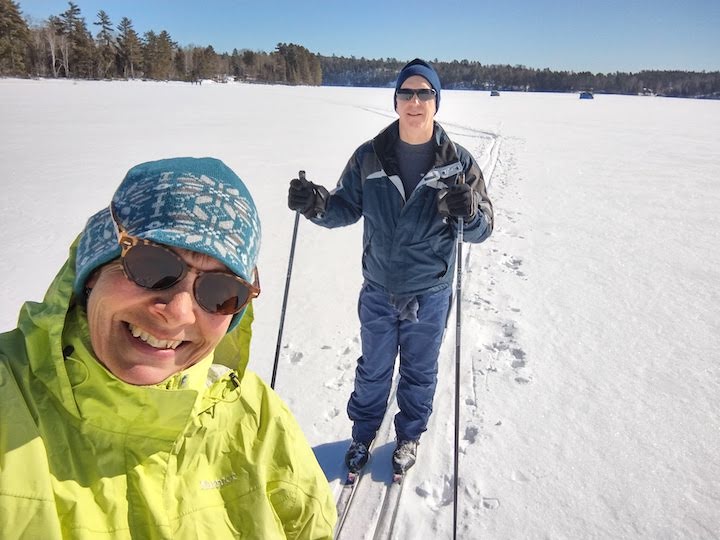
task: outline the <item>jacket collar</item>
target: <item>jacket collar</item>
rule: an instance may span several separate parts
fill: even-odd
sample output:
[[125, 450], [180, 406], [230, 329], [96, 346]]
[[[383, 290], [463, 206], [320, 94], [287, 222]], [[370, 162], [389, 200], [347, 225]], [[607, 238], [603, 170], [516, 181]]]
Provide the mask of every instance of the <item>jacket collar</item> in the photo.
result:
[[212, 354], [189, 368], [172, 376], [159, 385], [149, 386], [136, 386], [121, 381], [99, 363], [92, 352], [85, 311], [74, 303], [72, 289], [77, 241], [71, 246], [69, 258], [49, 288], [42, 303], [26, 302], [20, 314], [18, 327], [25, 336], [26, 349], [32, 374], [46, 388], [49, 395], [77, 421], [110, 431], [173, 441], [186, 424], [192, 413], [207, 405], [201, 398], [205, 392], [206, 377], [213, 358]]
[[79, 414], [83, 421], [105, 430], [165, 440], [174, 440], [187, 424], [203, 393], [209, 367], [212, 362], [212, 355], [156, 385], [139, 386], [126, 383], [115, 376], [97, 361], [89, 347], [89, 335], [86, 318], [83, 311], [77, 308], [67, 317], [63, 339], [63, 349], [69, 353], [65, 355], [65, 366]]
[[[384, 170], [388, 176], [393, 175], [399, 175], [399, 168], [395, 148], [397, 142], [399, 138], [399, 120], [396, 120], [377, 135], [372, 141], [373, 148]], [[434, 127], [433, 136], [435, 143], [435, 160], [433, 168], [445, 168], [455, 164], [459, 160], [455, 145], [450, 139], [446, 132], [438, 122], [434, 120]]]

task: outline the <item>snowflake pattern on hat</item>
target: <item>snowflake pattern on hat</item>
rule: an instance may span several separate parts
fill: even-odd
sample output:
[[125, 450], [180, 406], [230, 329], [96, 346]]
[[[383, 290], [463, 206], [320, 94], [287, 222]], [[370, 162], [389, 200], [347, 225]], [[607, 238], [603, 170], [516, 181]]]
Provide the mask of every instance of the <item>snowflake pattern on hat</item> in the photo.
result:
[[[167, 245], [205, 254], [219, 260], [231, 271], [251, 283], [260, 247], [261, 233], [259, 217], [253, 199], [241, 179], [221, 161], [213, 158], [173, 158], [138, 165], [130, 170], [114, 194], [112, 204], [117, 218], [130, 235]], [[105, 208], [89, 219], [79, 242], [76, 261], [76, 276], [74, 287], [75, 293], [82, 296], [85, 282], [96, 268], [118, 257], [121, 251], [109, 208]]]

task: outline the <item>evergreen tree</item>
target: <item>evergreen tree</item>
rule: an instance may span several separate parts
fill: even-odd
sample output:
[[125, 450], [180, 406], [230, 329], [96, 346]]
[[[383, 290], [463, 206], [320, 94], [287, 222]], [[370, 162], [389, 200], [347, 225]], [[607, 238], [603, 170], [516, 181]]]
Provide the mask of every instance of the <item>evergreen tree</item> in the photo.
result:
[[142, 53], [143, 75], [144, 78], [155, 78], [156, 67], [157, 63], [157, 34], [151, 30], [144, 33], [142, 40]]
[[163, 80], [168, 80], [173, 78], [175, 72], [174, 63], [175, 55], [178, 47], [176, 43], [172, 41], [170, 34], [163, 29], [158, 36], [158, 67], [160, 78]]
[[284, 82], [292, 85], [303, 84], [308, 85], [319, 84], [317, 73], [321, 71], [319, 59], [304, 47], [294, 44], [279, 43], [273, 53], [277, 68], [275, 72], [276, 78], [276, 82]]
[[120, 22], [117, 28], [119, 34], [117, 40], [117, 57], [119, 66], [119, 70], [125, 78], [135, 78], [135, 69], [140, 66], [142, 58], [142, 44], [138, 35], [134, 29], [132, 21], [128, 17], [123, 17]]
[[236, 47], [229, 58], [229, 64], [228, 73], [233, 76], [237, 80], [245, 78], [245, 74], [242, 68], [242, 59], [239, 52]]
[[202, 47], [190, 46], [179, 50], [176, 56], [177, 71], [185, 80], [194, 81], [198, 81], [202, 79], [208, 79], [221, 80], [223, 76], [227, 73], [221, 66], [225, 63], [222, 57], [215, 52], [212, 46]]
[[199, 59], [197, 68], [200, 78], [207, 79], [219, 79], [223, 74], [220, 69], [220, 59], [212, 46], [207, 47], [199, 50]]
[[176, 71], [175, 64], [175, 55], [177, 46], [172, 40], [168, 32], [164, 30], [157, 34], [152, 31], [146, 32], [144, 36], [143, 51], [143, 57], [144, 77], [159, 80], [170, 80]]
[[97, 75], [101, 78], [111, 77], [115, 75], [114, 65], [117, 52], [115, 38], [113, 34], [113, 28], [109, 16], [104, 10], [100, 10], [97, 15], [97, 21], [92, 24], [100, 27], [99, 31], [96, 36], [96, 40], [97, 50], [96, 54], [97, 66]]
[[67, 48], [62, 51], [64, 55], [63, 62], [66, 77], [91, 77], [93, 73], [94, 43], [87, 27], [85, 20], [81, 15], [81, 9], [72, 2], [68, 2], [69, 8], [59, 16], [61, 32], [67, 39]]
[[30, 45], [30, 33], [26, 21], [22, 18], [19, 5], [12, 0], [0, 0], [0, 75], [26, 75], [26, 58]]
[[258, 54], [254, 52], [249, 50], [245, 50], [242, 55], [242, 64], [244, 67], [245, 77], [246, 79], [255, 80], [258, 76]]

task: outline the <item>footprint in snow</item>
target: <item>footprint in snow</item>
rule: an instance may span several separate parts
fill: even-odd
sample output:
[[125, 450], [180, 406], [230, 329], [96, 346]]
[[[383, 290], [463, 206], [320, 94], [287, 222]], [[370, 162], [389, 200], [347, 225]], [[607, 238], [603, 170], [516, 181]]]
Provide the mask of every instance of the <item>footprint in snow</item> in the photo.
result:
[[342, 388], [344, 384], [344, 379], [341, 377], [338, 378], [329, 380], [324, 383], [324, 387], [330, 389], [334, 390], [338, 390]]
[[476, 426], [467, 426], [465, 431], [464, 440], [467, 440], [471, 444], [475, 443], [479, 434], [480, 429]]
[[512, 472], [511, 477], [512, 480], [519, 483], [525, 483], [530, 482], [530, 479], [524, 474], [520, 471], [517, 471], [517, 470]]
[[452, 478], [445, 474], [439, 485], [430, 482], [426, 480], [416, 488], [416, 492], [420, 497], [424, 498], [429, 507], [434, 510], [438, 510], [453, 503], [454, 493], [454, 488]]
[[510, 257], [509, 260], [505, 261], [503, 264], [517, 275], [524, 278], [526, 274], [520, 270], [521, 265], [522, 267], [523, 262], [522, 258], [516, 257]]
[[526, 366], [527, 362], [525, 361], [526, 353], [522, 349], [514, 348], [509, 350], [514, 359], [510, 365], [515, 369], [520, 369]]
[[505, 337], [511, 338], [513, 337], [517, 330], [517, 328], [515, 324], [515, 321], [509, 321], [503, 324], [503, 333]]

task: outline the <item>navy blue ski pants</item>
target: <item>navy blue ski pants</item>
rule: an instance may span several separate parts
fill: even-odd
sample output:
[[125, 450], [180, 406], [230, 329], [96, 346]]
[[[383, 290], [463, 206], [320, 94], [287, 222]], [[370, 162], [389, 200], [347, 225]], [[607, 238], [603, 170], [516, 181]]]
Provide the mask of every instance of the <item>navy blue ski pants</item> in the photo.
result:
[[372, 441], [384, 417], [391, 388], [395, 361], [399, 350], [400, 361], [397, 400], [400, 411], [395, 417], [395, 427], [398, 440], [418, 440], [426, 428], [430, 416], [437, 379], [439, 351], [443, 336], [450, 304], [450, 288], [417, 296], [419, 306], [417, 323], [400, 319], [400, 312], [391, 304], [389, 295], [377, 287], [365, 282], [360, 293], [358, 309], [361, 326], [362, 355], [358, 360], [355, 379], [355, 385], [347, 406], [348, 417], [353, 421], [352, 439], [367, 442]]

